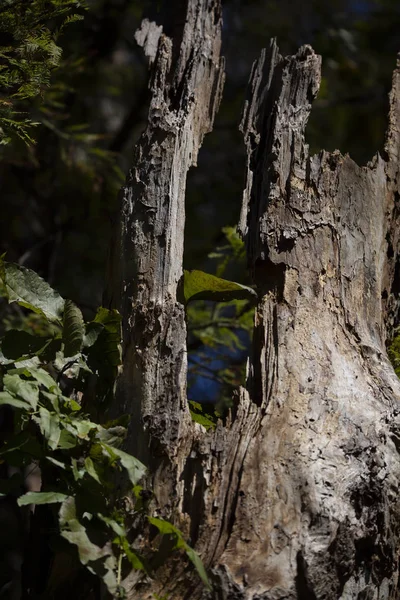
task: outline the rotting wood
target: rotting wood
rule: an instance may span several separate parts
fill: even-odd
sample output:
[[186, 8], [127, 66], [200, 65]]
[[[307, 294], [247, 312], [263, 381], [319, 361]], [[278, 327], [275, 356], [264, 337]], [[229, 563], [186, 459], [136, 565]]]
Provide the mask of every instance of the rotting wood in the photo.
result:
[[[398, 598], [399, 526], [399, 477], [400, 385], [386, 356], [385, 341], [397, 318], [398, 303], [393, 288], [398, 261], [400, 120], [400, 65], [394, 73], [385, 156], [377, 156], [364, 168], [337, 152], [310, 157], [305, 142], [305, 127], [320, 81], [320, 58], [306, 45], [293, 57], [282, 58], [274, 41], [261, 55], [252, 72], [242, 124], [248, 155], [247, 175], [240, 226], [248, 248], [249, 262], [260, 293], [247, 390], [239, 389], [229, 423], [209, 433], [190, 421], [186, 398], [185, 326], [183, 309], [176, 297], [182, 273], [185, 180], [188, 168], [194, 164], [204, 133], [210, 130], [220, 96], [223, 77], [220, 59], [220, 5], [210, 0], [189, 0], [182, 39], [172, 41], [161, 34], [157, 44], [148, 126], [136, 148], [133, 165], [122, 196], [121, 227], [109, 286], [124, 323], [124, 369], [119, 381], [120, 409], [133, 415], [130, 449], [150, 465], [160, 514], [171, 515], [185, 531], [211, 570], [216, 590], [208, 596], [191, 576], [179, 571], [163, 590], [172, 599], [206, 598], [234, 600], [394, 600]], [[133, 579], [129, 598], [149, 598], [158, 587], [137, 588]]]

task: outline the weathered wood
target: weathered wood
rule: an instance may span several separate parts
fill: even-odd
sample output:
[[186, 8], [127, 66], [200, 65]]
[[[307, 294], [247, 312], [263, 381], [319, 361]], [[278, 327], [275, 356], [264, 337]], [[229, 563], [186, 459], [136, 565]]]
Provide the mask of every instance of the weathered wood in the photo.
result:
[[224, 77], [223, 63], [220, 59], [221, 31], [221, 5], [211, 0], [195, 0], [187, 3], [187, 12], [179, 15], [184, 23], [181, 39], [172, 40], [160, 32], [160, 28], [145, 21], [135, 38], [145, 46], [146, 54], [154, 61], [151, 85], [152, 94], [147, 127], [134, 151], [133, 165], [122, 192], [119, 230], [110, 265], [107, 302], [120, 309], [123, 319], [123, 372], [119, 380], [119, 401], [121, 410], [133, 415], [134, 431], [131, 436], [130, 450], [147, 463], [152, 462], [154, 447], [149, 454], [149, 442], [157, 443], [167, 455], [174, 455], [180, 439], [187, 429], [190, 418], [186, 400], [186, 331], [183, 305], [177, 300], [177, 292], [182, 276], [186, 177], [189, 168], [194, 165], [204, 136], [211, 128], [220, 100]]
[[[246, 600], [394, 600], [400, 596], [398, 581], [400, 504], [399, 497], [400, 384], [385, 354], [385, 337], [398, 317], [394, 283], [399, 247], [399, 232], [400, 66], [395, 70], [385, 157], [376, 156], [366, 168], [337, 152], [309, 157], [303, 134], [320, 79], [320, 58], [306, 45], [294, 57], [282, 58], [274, 42], [261, 56], [252, 71], [242, 126], [248, 153], [247, 176], [240, 227], [248, 248], [249, 262], [260, 294], [247, 390], [239, 390], [229, 423], [209, 433], [190, 421], [186, 398], [185, 315], [176, 295], [182, 274], [185, 181], [188, 168], [194, 164], [204, 133], [210, 129], [219, 100], [223, 76], [220, 58], [220, 4], [209, 0], [189, 0], [182, 39], [172, 41], [161, 34], [157, 44], [147, 37], [160, 32], [147, 24], [142, 37], [154, 58], [151, 104], [147, 128], [134, 152], [134, 164], [122, 195], [121, 226], [109, 287], [123, 316], [124, 362], [118, 393], [123, 411], [134, 415], [129, 448], [154, 469], [153, 483], [160, 511], [175, 518], [210, 567], [216, 589], [209, 595], [183, 570], [164, 582], [163, 593], [176, 600], [203, 598]], [[130, 579], [129, 598], [149, 598], [160, 587], [137, 587], [135, 579]]]

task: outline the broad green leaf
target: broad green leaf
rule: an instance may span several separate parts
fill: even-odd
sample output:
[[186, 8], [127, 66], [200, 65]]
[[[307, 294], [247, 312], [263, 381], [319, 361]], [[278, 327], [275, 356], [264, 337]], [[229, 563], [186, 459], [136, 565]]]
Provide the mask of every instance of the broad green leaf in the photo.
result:
[[60, 414], [60, 394], [58, 394], [51, 392], [47, 392], [42, 390], [41, 393], [42, 398], [45, 398], [50, 401], [50, 403], [52, 407], [57, 414]]
[[231, 301], [235, 299], [244, 299], [253, 300], [257, 298], [256, 292], [251, 288], [238, 283], [222, 279], [213, 275], [197, 270], [184, 271], [184, 298], [185, 304], [193, 300], [210, 300], [218, 302], [222, 302]]
[[68, 497], [67, 495], [62, 493], [56, 492], [29, 492], [19, 497], [17, 501], [19, 506], [22, 506], [32, 504], [36, 505], [43, 504], [57, 503], [64, 502]]
[[32, 335], [25, 331], [12, 329], [6, 332], [1, 344], [3, 355], [4, 353], [5, 358], [16, 360], [24, 356], [36, 354], [43, 350], [52, 338], [42, 337]]
[[62, 530], [61, 532], [61, 536], [71, 543], [77, 546], [80, 561], [83, 565], [87, 565], [89, 562], [96, 561], [102, 558], [104, 554], [101, 548], [91, 542], [84, 527], [76, 520], [76, 524], [70, 521], [68, 524], [76, 529], [72, 531]]
[[103, 428], [103, 427], [99, 429], [98, 435], [98, 439], [107, 444], [114, 447], [119, 447], [122, 443], [126, 437], [127, 433], [127, 428], [120, 426], [114, 426], [116, 427], [111, 427], [107, 429]]
[[7, 405], [22, 409], [29, 410], [32, 408], [31, 404], [23, 400], [16, 398], [12, 395], [7, 392], [0, 392], [0, 405]]
[[94, 322], [103, 325], [103, 330], [98, 337], [96, 342], [92, 348], [99, 345], [104, 353], [101, 362], [105, 362], [109, 365], [115, 367], [119, 366], [121, 363], [121, 350], [120, 346], [121, 338], [121, 316], [116, 309], [110, 310], [100, 307], [97, 312]]
[[86, 456], [85, 461], [85, 467], [87, 472], [97, 483], [101, 484], [101, 481], [97, 472], [94, 464], [91, 458]]
[[64, 345], [64, 357], [72, 357], [79, 353], [82, 347], [85, 330], [83, 318], [80, 310], [71, 300], [65, 300], [65, 304], [63, 320], [63, 328], [62, 337]]
[[76, 447], [77, 443], [77, 440], [75, 436], [70, 432], [64, 429], [62, 429], [58, 444], [58, 448], [60, 449], [67, 450]]
[[92, 542], [89, 537], [85, 527], [81, 524], [77, 518], [74, 498], [68, 498], [61, 506], [59, 514], [59, 520], [61, 528], [61, 536], [69, 542], [77, 546], [80, 562], [88, 568], [93, 573], [97, 574], [102, 578], [110, 593], [114, 596], [117, 588], [117, 581], [115, 573], [116, 567], [116, 562], [115, 558], [107, 547], [101, 548]]
[[103, 447], [107, 449], [111, 456], [114, 454], [118, 457], [120, 461], [122, 466], [126, 469], [130, 480], [133, 486], [137, 484], [139, 480], [143, 477], [146, 472], [146, 467], [137, 459], [129, 454], [124, 452], [120, 449], [103, 444]]
[[57, 383], [49, 373], [42, 368], [31, 368], [29, 371], [31, 376], [40, 384], [41, 384], [48, 390], [55, 388], [54, 391], [61, 393], [57, 384]]
[[3, 383], [4, 389], [20, 399], [24, 400], [29, 403], [35, 411], [37, 406], [39, 395], [39, 388], [37, 383], [25, 380], [24, 380], [18, 375], [14, 375], [6, 374], [3, 379]]
[[88, 420], [79, 420], [75, 417], [71, 424], [65, 424], [66, 429], [72, 433], [73, 435], [77, 435], [80, 439], [88, 439], [88, 434], [94, 429], [98, 429], [100, 426]]
[[49, 447], [53, 450], [57, 448], [61, 433], [60, 426], [60, 420], [57, 414], [52, 413], [45, 408], [40, 406], [39, 411], [39, 416], [34, 416], [33, 420], [38, 423], [42, 434], [48, 442]]
[[7, 263], [0, 257], [0, 276], [5, 286], [9, 302], [17, 302], [21, 305], [37, 313], [42, 314], [50, 321], [61, 321], [64, 305], [64, 301], [58, 293], [45, 281], [36, 273], [31, 270], [13, 263]]
[[83, 342], [83, 347], [91, 347], [97, 340], [99, 336], [104, 329], [104, 324], [97, 322], [93, 321], [88, 323], [86, 327], [86, 331]]
[[76, 412], [80, 410], [81, 410], [81, 405], [80, 407], [79, 403], [72, 399], [68, 399], [68, 407], [72, 410], [70, 411]]

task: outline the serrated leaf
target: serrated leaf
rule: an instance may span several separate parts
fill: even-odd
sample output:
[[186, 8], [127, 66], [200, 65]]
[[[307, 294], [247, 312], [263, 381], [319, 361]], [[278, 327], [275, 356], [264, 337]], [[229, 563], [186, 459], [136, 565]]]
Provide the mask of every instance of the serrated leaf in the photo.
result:
[[87, 472], [97, 483], [101, 484], [101, 481], [97, 472], [94, 464], [91, 458], [86, 456], [85, 461], [85, 467]]
[[111, 427], [106, 429], [104, 428], [99, 429], [98, 435], [97, 437], [103, 442], [111, 446], [119, 447], [122, 443], [126, 437], [127, 433], [127, 428], [120, 426]]
[[41, 368], [31, 368], [29, 370], [30, 374], [38, 383], [42, 385], [48, 390], [55, 388], [55, 391], [61, 392], [56, 382], [53, 378], [48, 372]]
[[77, 440], [75, 436], [70, 432], [64, 429], [61, 432], [60, 437], [58, 443], [58, 448], [60, 449], [67, 450], [76, 447], [77, 443]]
[[7, 405], [22, 409], [28, 410], [32, 408], [31, 404], [23, 400], [16, 398], [12, 395], [6, 392], [0, 392], [0, 405]]
[[17, 502], [19, 506], [22, 506], [32, 504], [37, 505], [44, 504], [57, 503], [64, 502], [68, 497], [67, 495], [62, 493], [56, 492], [28, 492], [18, 498]]
[[79, 353], [82, 347], [85, 332], [85, 328], [82, 314], [79, 308], [70, 300], [65, 300], [65, 304], [63, 320], [63, 328], [62, 337], [64, 345], [64, 357], [72, 357]]
[[184, 271], [184, 298], [185, 304], [193, 300], [210, 300], [218, 302], [222, 302], [231, 301], [237, 299], [243, 299], [254, 300], [257, 296], [256, 292], [251, 288], [238, 283], [226, 280], [198, 270]]
[[39, 407], [39, 416], [35, 415], [33, 419], [39, 426], [42, 434], [48, 442], [49, 447], [53, 450], [57, 448], [61, 433], [60, 426], [60, 420], [57, 414], [53, 414], [44, 407]]
[[0, 276], [5, 286], [9, 302], [17, 302], [21, 305], [37, 313], [44, 315], [48, 320], [57, 322], [61, 321], [62, 315], [64, 308], [64, 301], [58, 293], [44, 280], [34, 271], [13, 263], [7, 263], [0, 257]]
[[39, 389], [38, 385], [34, 382], [28, 381], [23, 379], [18, 375], [14, 375], [6, 374], [3, 379], [3, 384], [5, 391], [9, 392], [13, 395], [29, 403], [35, 411], [37, 406], [39, 395]]
[[101, 331], [95, 343], [92, 348], [99, 347], [97, 350], [102, 352], [101, 362], [105, 362], [112, 367], [118, 367], [121, 363], [121, 351], [120, 347], [121, 337], [121, 316], [117, 310], [109, 310], [100, 306], [97, 312], [95, 319], [93, 323], [99, 324], [103, 326], [103, 331]]
[[109, 446], [106, 444], [102, 444], [105, 449], [109, 452], [111, 456], [116, 455], [119, 459], [122, 465], [126, 470], [128, 474], [130, 481], [134, 487], [138, 482], [144, 475], [147, 469], [139, 460], [129, 454], [124, 452], [117, 448]]

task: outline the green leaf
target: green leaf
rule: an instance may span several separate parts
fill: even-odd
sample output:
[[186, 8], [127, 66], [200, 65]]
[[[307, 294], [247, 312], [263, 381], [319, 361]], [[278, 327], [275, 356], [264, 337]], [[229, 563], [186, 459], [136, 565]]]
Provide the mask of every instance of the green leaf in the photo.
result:
[[36, 505], [43, 504], [57, 503], [64, 502], [68, 497], [67, 495], [62, 493], [56, 492], [28, 492], [18, 498], [17, 502], [19, 506], [22, 506], [32, 504]]
[[99, 429], [98, 438], [103, 442], [111, 446], [119, 447], [122, 443], [126, 437], [127, 433], [127, 429], [124, 427], [116, 425], [118, 426], [108, 428], [108, 429], [103, 428]]
[[58, 448], [60, 449], [67, 450], [76, 447], [77, 443], [77, 440], [75, 436], [70, 432], [64, 429], [61, 432], [58, 444]]
[[91, 458], [86, 456], [85, 461], [85, 467], [87, 472], [97, 483], [101, 484], [101, 481], [99, 477], [94, 464]]
[[41, 368], [31, 368], [29, 370], [30, 374], [38, 383], [42, 385], [48, 390], [54, 389], [54, 391], [61, 393], [56, 381], [53, 378], [48, 372]]
[[203, 582], [210, 591], [211, 589], [211, 585], [208, 578], [203, 564], [199, 556], [186, 542], [181, 531], [170, 523], [162, 519], [154, 517], [148, 517], [149, 522], [157, 528], [162, 535], [173, 535], [176, 540], [176, 548], [183, 548], [185, 551], [189, 559], [192, 563]]
[[126, 531], [125, 527], [116, 521], [116, 520], [106, 516], [98, 512], [97, 517], [111, 528], [116, 535], [120, 537], [125, 537], [126, 535]]
[[78, 552], [80, 561], [83, 565], [87, 566], [90, 571], [100, 576], [103, 580], [109, 591], [114, 597], [118, 586], [115, 573], [116, 567], [116, 562], [115, 558], [107, 547], [101, 548], [91, 541], [84, 526], [79, 522], [76, 512], [75, 498], [69, 497], [62, 503], [59, 513], [59, 521], [61, 529], [61, 536], [72, 544], [76, 545]]
[[100, 363], [105, 363], [112, 367], [118, 367], [121, 363], [121, 350], [120, 346], [121, 338], [121, 316], [116, 309], [110, 310], [100, 307], [97, 312], [94, 322], [97, 326], [102, 324], [103, 328], [96, 341], [93, 345], [92, 350], [96, 348], [98, 357], [100, 351], [102, 354]]
[[182, 538], [182, 535], [178, 528], [177, 528], [169, 522], [159, 518], [155, 517], [149, 517], [148, 519], [150, 523], [156, 527], [162, 535], [173, 535]]
[[210, 429], [215, 429], [216, 425], [216, 422], [212, 421], [208, 416], [194, 411], [190, 409], [190, 413], [193, 421], [203, 426], [207, 431]]
[[186, 545], [185, 551], [189, 559], [194, 566], [197, 572], [207, 589], [211, 591], [212, 587], [211, 585], [203, 564], [199, 556], [190, 546]]
[[47, 456], [44, 458], [56, 466], [64, 470], [68, 469], [67, 468], [66, 464], [50, 456]]
[[83, 318], [81, 311], [72, 301], [66, 299], [65, 304], [63, 320], [63, 328], [62, 337], [64, 345], [64, 356], [69, 357], [74, 356], [80, 352], [83, 342], [85, 330]]
[[83, 344], [84, 347], [91, 347], [97, 340], [99, 336], [104, 329], [104, 324], [97, 322], [93, 321], [88, 323], [86, 327], [86, 333], [84, 337]]
[[106, 444], [102, 444], [104, 448], [108, 451], [111, 456], [116, 455], [119, 459], [122, 465], [127, 471], [130, 481], [134, 487], [138, 482], [144, 475], [147, 469], [139, 460], [129, 454], [122, 451], [117, 448], [109, 446]]
[[28, 410], [32, 408], [31, 404], [23, 400], [18, 399], [16, 398], [12, 395], [7, 392], [0, 392], [0, 405], [7, 405], [22, 409]]
[[124, 551], [126, 556], [134, 569], [144, 571], [146, 570], [144, 565], [143, 563], [138, 556], [131, 548], [127, 539], [122, 537], [121, 542], [121, 546]]
[[202, 299], [222, 302], [231, 301], [237, 299], [246, 299], [253, 300], [257, 298], [256, 292], [251, 288], [238, 283], [222, 279], [213, 275], [197, 270], [184, 271], [184, 300], [186, 305], [189, 301]]
[[9, 392], [13, 395], [22, 399], [29, 403], [35, 411], [37, 406], [39, 395], [39, 388], [37, 383], [29, 381], [23, 379], [18, 375], [14, 375], [6, 374], [3, 379], [4, 389]]
[[21, 305], [37, 313], [42, 314], [49, 320], [59, 322], [61, 319], [64, 307], [64, 301], [61, 297], [51, 286], [32, 270], [26, 268], [13, 263], [7, 263], [0, 257], [0, 276], [5, 286], [9, 302], [17, 302]]
[[49, 447], [53, 450], [57, 448], [61, 433], [60, 426], [60, 420], [57, 414], [52, 413], [45, 408], [40, 406], [39, 411], [39, 416], [34, 416], [33, 420], [38, 423], [42, 434], [48, 442]]

